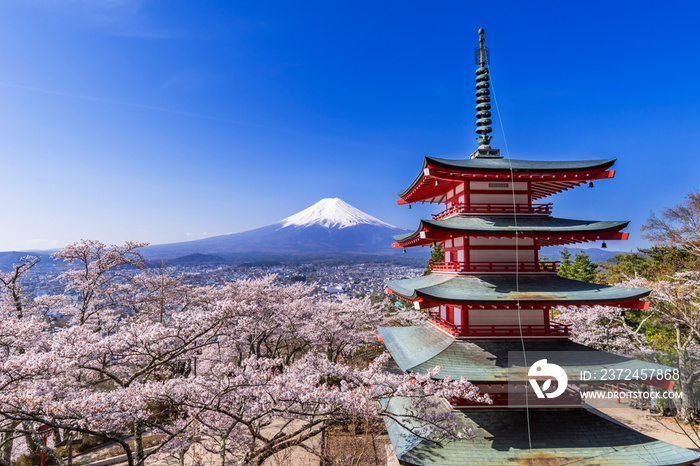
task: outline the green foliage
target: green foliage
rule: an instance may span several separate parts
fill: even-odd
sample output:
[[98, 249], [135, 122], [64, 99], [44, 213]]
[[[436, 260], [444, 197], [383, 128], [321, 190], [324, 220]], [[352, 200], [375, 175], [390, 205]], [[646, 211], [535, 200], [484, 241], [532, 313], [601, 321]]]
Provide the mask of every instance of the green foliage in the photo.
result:
[[[599, 276], [601, 282], [612, 285], [618, 285], [637, 275], [652, 281], [665, 280], [676, 272], [692, 270], [700, 270], [700, 261], [698, 257], [680, 248], [664, 246], [655, 246], [632, 253], [615, 255], [614, 262], [601, 265], [604, 270], [603, 274]], [[673, 351], [676, 344], [676, 336], [672, 322], [660, 316], [652, 316], [644, 325], [642, 330], [650, 347], [662, 353]], [[627, 310], [624, 315], [626, 322], [633, 328], [637, 328], [644, 318], [649, 317], [649, 311], [637, 310]], [[669, 361], [669, 365], [674, 366], [677, 362]]]
[[618, 254], [614, 256], [614, 264], [602, 264], [605, 270], [604, 281], [609, 284], [619, 283], [637, 275], [647, 279], [655, 281], [679, 272], [689, 270], [700, 270], [700, 258], [680, 248], [661, 246], [654, 246], [647, 249], [639, 249], [638, 252], [627, 254]]
[[605, 270], [604, 279], [605, 283], [612, 284], [620, 283], [637, 275], [647, 278], [656, 274], [653, 270], [655, 266], [649, 256], [639, 252], [627, 254], [616, 254], [614, 257], [614, 263], [601, 265]]
[[582, 251], [575, 256], [573, 266], [573, 278], [580, 281], [591, 282], [596, 276], [597, 265], [591, 261], [590, 257], [584, 252]]
[[[18, 458], [12, 462], [13, 466], [35, 466], [41, 464], [41, 453], [39, 452], [23, 455]], [[55, 460], [51, 457], [47, 455], [45, 459], [45, 465], [48, 466], [57, 464]]]
[[[72, 449], [74, 455], [87, 451], [97, 446], [110, 442], [109, 440], [99, 437], [90, 435], [85, 438], [73, 440], [73, 444]], [[55, 449], [56, 452], [63, 456], [67, 456], [68, 449], [66, 445], [64, 445], [56, 448]]]
[[558, 270], [557, 274], [562, 277], [568, 278], [572, 275], [572, 271], [573, 263], [571, 260], [571, 254], [566, 247], [560, 252], [561, 260], [558, 266]]
[[565, 247], [561, 252], [561, 261], [558, 268], [558, 275], [564, 278], [568, 278], [587, 282], [591, 282], [596, 276], [597, 264], [593, 263], [588, 255], [583, 250], [575, 256], [573, 261], [571, 261], [571, 254]]
[[[90, 435], [83, 439], [78, 439], [73, 441], [73, 446], [72, 450], [74, 455], [87, 451], [93, 448], [110, 442], [103, 438]], [[13, 466], [35, 466], [40, 464], [41, 460], [41, 455], [40, 451], [35, 453], [27, 454], [19, 457], [13, 462]], [[65, 457], [68, 455], [68, 449], [66, 445], [54, 449], [58, 454]], [[51, 456], [47, 455], [45, 464], [48, 466], [58, 464]], [[80, 463], [73, 462], [74, 466], [76, 466]]]
[[413, 308], [413, 304], [410, 302], [402, 299], [395, 295], [388, 295], [389, 301], [387, 308], [385, 308], [386, 313], [390, 314], [394, 313], [398, 310], [405, 310]]
[[444, 252], [441, 244], [436, 244], [432, 249], [430, 258], [423, 274], [424, 276], [431, 275], [430, 264], [434, 262], [444, 262]]

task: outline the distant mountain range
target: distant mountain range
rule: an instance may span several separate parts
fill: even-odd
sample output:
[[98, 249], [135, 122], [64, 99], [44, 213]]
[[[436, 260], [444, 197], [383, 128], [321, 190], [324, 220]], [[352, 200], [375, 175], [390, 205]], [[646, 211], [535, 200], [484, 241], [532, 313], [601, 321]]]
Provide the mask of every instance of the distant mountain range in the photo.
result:
[[626, 254], [630, 251], [616, 251], [608, 249], [592, 248], [584, 248], [574, 244], [575, 245], [561, 246], [553, 246], [543, 247], [540, 251], [539, 256], [542, 261], [545, 256], [551, 260], [561, 260], [561, 252], [563, 249], [567, 249], [571, 255], [571, 260], [573, 260], [574, 256], [582, 251], [586, 253], [593, 262], [600, 263], [613, 259], [616, 254]]
[[209, 256], [210, 262], [214, 255], [224, 259], [259, 260], [270, 260], [286, 258], [327, 258], [347, 256], [389, 256], [402, 251], [390, 247], [393, 241], [392, 236], [410, 231], [389, 224], [365, 213], [338, 198], [327, 198], [322, 200], [300, 212], [270, 225], [247, 231], [185, 242], [148, 246], [141, 251], [147, 259], [170, 260], [200, 254]]
[[[238, 233], [223, 235], [193, 241], [147, 246], [140, 251], [151, 264], [163, 261], [168, 265], [183, 264], [216, 264], [230, 262], [281, 262], [315, 260], [329, 260], [338, 261], [357, 260], [414, 259], [427, 260], [430, 248], [407, 248], [408, 254], [401, 254], [403, 250], [391, 248], [394, 235], [410, 231], [389, 224], [363, 212], [338, 198], [323, 199], [306, 209], [291, 216], [267, 226]], [[28, 254], [42, 256], [40, 268], [66, 269], [65, 263], [51, 260], [48, 256], [52, 251], [12, 252], [0, 252], [0, 270], [7, 271], [18, 258]], [[585, 251], [594, 262], [602, 262], [613, 258], [619, 251], [594, 248], [582, 248], [572, 245], [567, 248], [573, 256], [581, 250]], [[539, 257], [547, 257], [551, 260], [559, 260], [562, 247], [543, 247]]]

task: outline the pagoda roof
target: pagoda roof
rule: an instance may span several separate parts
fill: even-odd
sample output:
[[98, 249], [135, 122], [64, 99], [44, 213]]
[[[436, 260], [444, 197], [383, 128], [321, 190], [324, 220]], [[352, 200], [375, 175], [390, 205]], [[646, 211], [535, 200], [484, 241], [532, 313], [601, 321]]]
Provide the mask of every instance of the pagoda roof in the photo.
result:
[[[456, 379], [464, 377], [473, 383], [494, 383], [521, 382], [526, 379], [527, 369], [522, 361], [534, 362], [549, 355], [550, 359], [559, 353], [560, 360], [552, 360], [564, 369], [571, 384], [630, 382], [648, 383], [668, 388], [672, 383], [665, 380], [641, 380], [645, 377], [639, 372], [637, 377], [633, 377], [635, 370], [658, 371], [673, 371], [673, 368], [594, 349], [567, 339], [551, 340], [456, 340], [430, 325], [403, 327], [378, 327], [379, 334], [397, 365], [406, 372], [426, 373], [437, 366], [441, 367], [440, 378], [448, 375]], [[620, 380], [610, 379], [611, 369], [623, 371]], [[581, 371], [590, 371], [591, 380], [581, 380]], [[523, 359], [523, 344], [525, 348], [525, 356]], [[605, 368], [609, 372], [601, 373]]]
[[[501, 466], [507, 464], [533, 464], [562, 465], [567, 464], [604, 466], [635, 465], [688, 465], [700, 459], [700, 453], [657, 440], [582, 408], [531, 410], [527, 412], [523, 409], [500, 409], [453, 411], [456, 423], [472, 430], [476, 437], [448, 443], [442, 447], [418, 437], [394, 420], [385, 417], [388, 433], [398, 459], [406, 464], [432, 466], [453, 466], [468, 464], [477, 464], [481, 466]], [[421, 426], [420, 422], [410, 418], [410, 400], [406, 398], [391, 398], [388, 409], [399, 416], [401, 423], [415, 428]], [[444, 405], [437, 409], [446, 410], [451, 409]]]
[[392, 236], [396, 241], [393, 247], [403, 247], [429, 244], [436, 239], [449, 239], [453, 233], [470, 236], [511, 237], [517, 235], [521, 237], [536, 237], [541, 240], [539, 245], [568, 244], [601, 239], [605, 240], [620, 239], [626, 239], [627, 235], [617, 233], [629, 224], [629, 221], [612, 221], [578, 220], [549, 217], [509, 216], [458, 216], [452, 218], [437, 220], [421, 220], [418, 229], [410, 233]]
[[[574, 187], [591, 180], [609, 178], [614, 175], [614, 171], [605, 171], [614, 164], [616, 159], [607, 159], [576, 161], [540, 161], [497, 158], [479, 158], [455, 160], [425, 157], [421, 171], [408, 188], [398, 192], [400, 203], [419, 202], [444, 202], [444, 194], [454, 186], [465, 181], [476, 181], [496, 179], [504, 181], [512, 177], [513, 181], [531, 181], [537, 185], [533, 190], [533, 201]], [[438, 187], [434, 187], [436, 179], [443, 183]]]
[[603, 285], [564, 278], [551, 274], [543, 275], [514, 274], [494, 275], [459, 275], [434, 273], [430, 275], [401, 280], [387, 281], [388, 291], [410, 301], [425, 301], [426, 305], [420, 308], [433, 307], [443, 303], [469, 303], [502, 307], [509, 305], [519, 305], [524, 308], [533, 305], [545, 306], [601, 304], [627, 306], [631, 308], [643, 308], [639, 300], [649, 294], [650, 290]]
[[424, 161], [425, 166], [436, 166], [451, 169], [470, 171], [501, 171], [510, 172], [511, 168], [514, 172], [523, 173], [543, 173], [573, 171], [585, 171], [604, 170], [610, 167], [615, 163], [616, 159], [606, 159], [575, 161], [545, 161], [525, 160], [502, 158], [479, 158], [455, 160], [431, 157], [427, 156]]

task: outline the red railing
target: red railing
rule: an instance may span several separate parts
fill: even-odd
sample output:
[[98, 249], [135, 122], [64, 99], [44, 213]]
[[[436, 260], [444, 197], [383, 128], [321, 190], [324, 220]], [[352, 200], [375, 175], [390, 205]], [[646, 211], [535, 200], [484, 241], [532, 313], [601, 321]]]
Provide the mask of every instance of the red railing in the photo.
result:
[[520, 337], [522, 327], [522, 337], [559, 337], [564, 338], [569, 336], [569, 325], [552, 322], [548, 325], [523, 325], [520, 327], [516, 325], [456, 325], [446, 321], [438, 316], [430, 316], [428, 319], [432, 324], [442, 329], [453, 336], [458, 337], [485, 338], [483, 337]]
[[492, 401], [491, 405], [464, 400], [465, 399], [450, 400], [451, 405], [458, 408], [461, 407], [501, 407], [505, 405], [517, 406], [544, 407], [562, 405], [581, 405], [582, 399], [578, 391], [568, 389], [562, 394], [555, 398], [549, 399], [550, 398], [542, 399], [538, 398], [532, 391], [528, 394], [526, 403], [526, 397], [524, 393], [490, 393], [481, 386], [480, 391], [488, 394]]
[[534, 204], [530, 205], [526, 204], [497, 204], [475, 203], [470, 204], [462, 203], [458, 203], [438, 214], [432, 214], [432, 219], [437, 220], [459, 214], [525, 214], [550, 215], [552, 211], [552, 203], [542, 204]]
[[521, 272], [530, 273], [539, 272], [556, 273], [558, 261], [522, 262], [517, 263], [511, 262], [462, 262], [453, 261], [449, 262], [430, 262], [430, 271], [437, 272], [468, 273], [496, 273]]

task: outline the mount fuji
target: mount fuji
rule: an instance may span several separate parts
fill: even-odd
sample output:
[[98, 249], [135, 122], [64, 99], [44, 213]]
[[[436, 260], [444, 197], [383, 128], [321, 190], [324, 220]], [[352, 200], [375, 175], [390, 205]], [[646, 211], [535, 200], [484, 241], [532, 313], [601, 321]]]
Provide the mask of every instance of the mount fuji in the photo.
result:
[[195, 256], [194, 260], [203, 255], [229, 259], [279, 259], [287, 257], [308, 258], [327, 258], [351, 255], [390, 255], [400, 251], [392, 248], [392, 235], [410, 231], [389, 224], [363, 212], [338, 198], [327, 198], [320, 201], [304, 210], [270, 225], [247, 231], [185, 242], [148, 246], [142, 252], [147, 259], [173, 259], [185, 256]]

